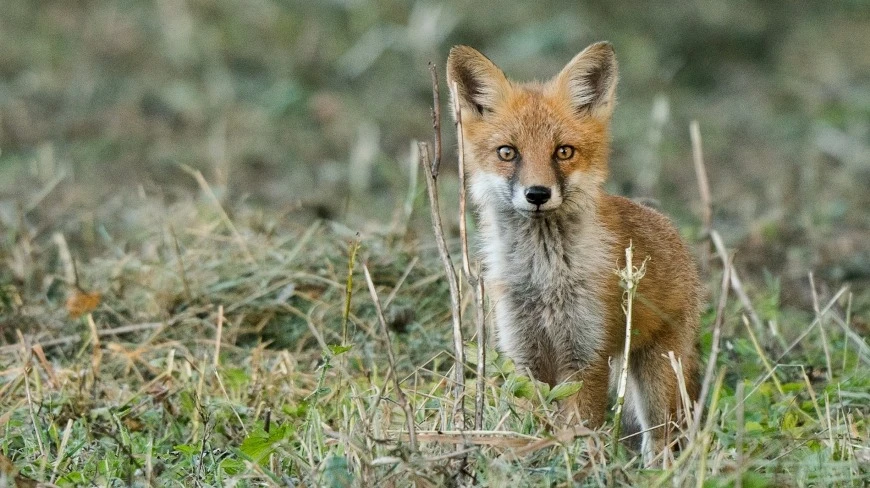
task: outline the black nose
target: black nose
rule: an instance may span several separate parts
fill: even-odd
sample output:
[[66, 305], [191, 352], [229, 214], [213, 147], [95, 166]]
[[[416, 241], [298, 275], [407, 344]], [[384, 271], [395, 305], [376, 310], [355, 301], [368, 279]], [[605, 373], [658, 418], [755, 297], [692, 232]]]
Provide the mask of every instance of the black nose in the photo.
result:
[[545, 203], [550, 199], [551, 195], [551, 191], [548, 187], [540, 186], [532, 186], [525, 190], [525, 196], [528, 202], [534, 205], [541, 205]]

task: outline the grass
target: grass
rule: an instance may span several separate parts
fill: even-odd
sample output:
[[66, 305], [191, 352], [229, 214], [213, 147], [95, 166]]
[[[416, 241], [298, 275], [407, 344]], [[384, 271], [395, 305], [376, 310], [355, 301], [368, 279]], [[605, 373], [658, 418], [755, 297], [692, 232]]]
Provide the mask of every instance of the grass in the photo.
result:
[[[2, 286], [4, 346], [0, 347], [0, 452], [25, 478], [62, 485], [253, 486], [416, 484], [434, 486], [452, 482], [461, 467], [467, 479], [485, 485], [614, 485], [803, 486], [822, 483], [858, 486], [868, 481], [870, 358], [866, 342], [850, 328], [850, 311], [864, 307], [850, 291], [818, 297], [818, 311], [777, 307], [775, 286], [748, 290], [763, 319], [777, 325], [754, 331], [736, 299], [724, 304], [722, 347], [707, 413], [693, 443], [666, 469], [644, 469], [632, 450], [612, 458], [610, 424], [599, 432], [553, 435], [555, 400], [571, 394], [571, 386], [551, 389], [517, 374], [509, 360], [489, 351], [482, 430], [461, 436], [453, 417], [451, 337], [448, 291], [431, 239], [373, 232], [358, 235], [338, 223], [316, 222], [304, 228], [242, 206], [225, 211], [208, 192], [167, 206], [130, 202], [128, 220], [133, 224], [120, 239], [96, 231], [95, 239], [108, 239], [105, 253], [88, 261], [68, 263], [61, 239], [41, 243], [30, 239], [26, 228], [8, 228], [6, 259], [12, 269], [25, 271]], [[371, 270], [373, 284], [383, 307], [392, 343], [386, 343], [362, 274], [363, 263]], [[418, 448], [412, 450], [394, 376], [411, 407]], [[467, 378], [474, 377], [476, 350], [473, 336], [467, 343]], [[473, 419], [475, 381], [467, 381], [466, 423]], [[714, 309], [704, 314], [704, 351], [709, 351]], [[721, 279], [714, 267], [708, 282], [715, 304]], [[387, 347], [394, 349], [395, 367], [388, 363]], [[87, 293], [99, 292], [98, 303]]]
[[[863, 486], [870, 483], [870, 388], [867, 190], [868, 10], [858, 1], [827, 8], [770, 1], [724, 8], [719, 1], [667, 2], [648, 10], [558, 1], [505, 8], [498, 2], [443, 2], [437, 9], [424, 2], [235, 2], [56, 2], [8, 0], [0, 20], [0, 272], [0, 484], [79, 486], [248, 486], [443, 485], [461, 481], [489, 485]], [[464, 284], [465, 426], [455, 422], [450, 294], [432, 235], [422, 177], [408, 168], [410, 142], [430, 135], [428, 60], [441, 61], [453, 43], [477, 46], [519, 80], [554, 72], [589, 41], [613, 40], [622, 66], [610, 189], [631, 196], [656, 196], [691, 242], [717, 229], [731, 253], [745, 296], [721, 296], [723, 271], [716, 253], [699, 252], [709, 297], [700, 345], [707, 361], [718, 325], [720, 349], [712, 362], [706, 411], [687, 448], [663, 469], [645, 469], [629, 447], [615, 455], [612, 422], [599, 432], [561, 431], [552, 421], [558, 399], [570, 395], [577, 384], [551, 388], [527, 379], [490, 347], [487, 351], [480, 430], [470, 431], [478, 382], [472, 293]], [[453, 257], [459, 256], [452, 133], [445, 129], [445, 164], [440, 182], [445, 231]], [[699, 119], [711, 184], [701, 203], [690, 160], [689, 121]], [[398, 387], [410, 407], [417, 445], [412, 448]], [[385, 318], [381, 323], [362, 268], [367, 267]]]

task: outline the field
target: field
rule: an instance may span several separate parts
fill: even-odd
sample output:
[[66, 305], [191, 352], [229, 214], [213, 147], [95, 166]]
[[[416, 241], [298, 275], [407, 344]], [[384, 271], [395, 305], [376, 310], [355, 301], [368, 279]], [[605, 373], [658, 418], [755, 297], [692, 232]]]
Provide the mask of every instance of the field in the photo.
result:
[[[823, 5], [812, 2], [661, 2], [641, 11], [621, 2], [581, 6], [559, 1], [505, 7], [499, 3], [220, 1], [158, 2], [9, 0], [0, 16], [0, 421], [0, 486], [663, 486], [866, 486], [870, 479], [870, 123], [870, 8], [858, 0]], [[708, 291], [701, 343], [710, 389], [683, 450], [647, 469], [630, 446], [617, 447], [610, 421], [600, 431], [566, 430], [555, 421], [557, 403], [578, 385], [548, 386], [528, 379], [494, 349], [488, 302], [483, 303], [490, 335], [481, 379], [471, 288], [463, 282], [461, 294], [465, 395], [457, 402], [450, 290], [439, 255], [415, 141], [432, 141], [430, 60], [442, 76], [447, 49], [460, 42], [478, 47], [518, 80], [553, 74], [580, 49], [601, 38], [615, 43], [620, 68], [609, 191], [657, 202], [692, 244]], [[438, 183], [447, 246], [459, 271], [460, 254], [456, 144], [442, 83], [444, 159]], [[697, 120], [711, 195], [708, 203], [699, 192], [689, 126]], [[722, 277], [729, 257], [735, 273]]]

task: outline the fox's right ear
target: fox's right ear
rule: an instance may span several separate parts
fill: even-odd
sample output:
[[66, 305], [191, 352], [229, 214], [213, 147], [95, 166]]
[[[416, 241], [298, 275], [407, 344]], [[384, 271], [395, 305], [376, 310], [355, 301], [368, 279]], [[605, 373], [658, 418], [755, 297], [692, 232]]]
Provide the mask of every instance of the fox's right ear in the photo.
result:
[[447, 62], [447, 79], [451, 94], [454, 101], [458, 98], [460, 106], [463, 110], [478, 116], [492, 109], [501, 93], [506, 89], [509, 83], [502, 71], [491, 61], [478, 51], [468, 46], [455, 46], [450, 51]]

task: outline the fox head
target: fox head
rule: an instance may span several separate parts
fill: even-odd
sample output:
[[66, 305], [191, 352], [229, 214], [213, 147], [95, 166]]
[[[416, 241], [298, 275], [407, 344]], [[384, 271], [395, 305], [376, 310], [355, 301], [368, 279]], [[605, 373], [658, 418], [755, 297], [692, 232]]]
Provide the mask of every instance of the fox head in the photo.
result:
[[555, 212], [569, 212], [592, 202], [607, 175], [607, 162], [609, 150], [609, 125], [615, 102], [615, 89], [617, 81], [617, 65], [611, 43], [599, 42], [588, 47], [572, 59], [555, 77], [544, 83], [518, 83], [510, 81], [495, 64], [475, 49], [465, 46], [456, 46], [451, 50], [447, 63], [447, 77], [454, 103], [458, 103], [464, 141], [463, 145], [472, 196], [479, 205], [495, 204], [497, 208], [531, 218], [542, 217]]

